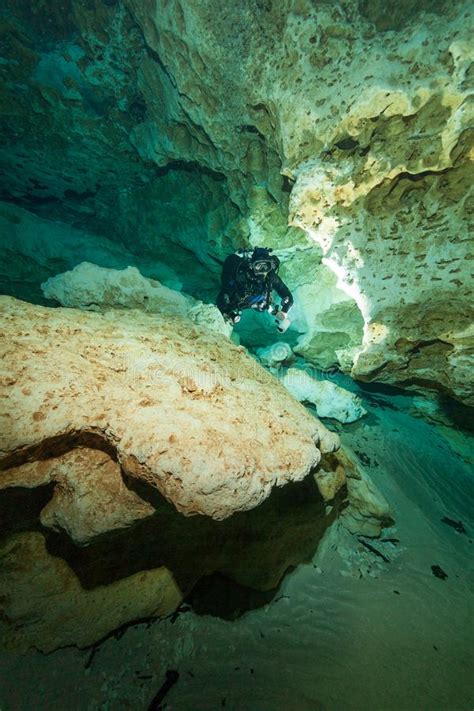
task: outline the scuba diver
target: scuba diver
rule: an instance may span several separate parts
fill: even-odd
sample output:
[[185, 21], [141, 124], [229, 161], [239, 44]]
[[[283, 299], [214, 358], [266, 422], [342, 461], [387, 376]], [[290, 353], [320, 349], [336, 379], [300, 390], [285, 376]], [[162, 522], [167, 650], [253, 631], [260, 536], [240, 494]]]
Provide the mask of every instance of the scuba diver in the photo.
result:
[[[261, 247], [256, 247], [252, 250], [239, 250], [235, 253], [227, 257], [223, 265], [221, 280], [221, 289], [217, 297], [216, 304], [226, 320], [235, 325], [240, 319], [242, 310], [249, 308], [255, 309], [261, 312], [268, 311], [275, 316], [279, 332], [284, 333], [289, 327], [291, 322], [287, 314], [293, 303], [293, 298], [289, 289], [278, 275], [280, 261], [276, 256], [271, 254], [272, 250]], [[280, 296], [282, 302], [279, 306], [273, 303], [273, 290]]]

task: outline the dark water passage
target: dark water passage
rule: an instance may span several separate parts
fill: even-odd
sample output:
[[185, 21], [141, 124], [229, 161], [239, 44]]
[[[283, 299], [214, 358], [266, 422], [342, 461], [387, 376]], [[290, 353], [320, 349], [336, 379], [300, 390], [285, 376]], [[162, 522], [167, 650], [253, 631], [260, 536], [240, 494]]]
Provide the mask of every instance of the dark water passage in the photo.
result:
[[[329, 529], [312, 562], [290, 571], [272, 600], [259, 599], [257, 607], [241, 614], [203, 614], [205, 610], [185, 604], [180, 614], [164, 621], [133, 626], [106, 641], [91, 656], [91, 650], [64, 649], [47, 656], [32, 651], [24, 657], [3, 656], [1, 708], [7, 711], [26, 708], [54, 711], [64, 708], [93, 710], [146, 709], [170, 669], [179, 671], [179, 679], [167, 695], [161, 708], [178, 711], [212, 711], [223, 708], [239, 711], [318, 711], [383, 709], [387, 711], [463, 711], [472, 707], [471, 673], [473, 662], [473, 530], [472, 500], [474, 488], [470, 458], [471, 438], [412, 416], [413, 397], [370, 393], [363, 401], [369, 414], [359, 422], [344, 427], [340, 437], [391, 504], [396, 523], [374, 545], [383, 557], [366, 547], [362, 539], [349, 535], [338, 522]], [[240, 606], [239, 591], [215, 583], [201, 589], [199, 595], [228, 595], [227, 604], [235, 610]]]

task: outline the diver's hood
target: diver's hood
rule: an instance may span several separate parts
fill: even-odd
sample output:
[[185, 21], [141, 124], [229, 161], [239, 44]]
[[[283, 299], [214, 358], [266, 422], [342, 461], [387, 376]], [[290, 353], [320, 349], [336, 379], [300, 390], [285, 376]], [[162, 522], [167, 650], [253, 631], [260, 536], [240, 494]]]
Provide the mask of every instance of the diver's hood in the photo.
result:
[[256, 276], [267, 276], [272, 271], [277, 271], [279, 266], [279, 261], [277, 257], [270, 254], [271, 250], [264, 248], [256, 247], [253, 252], [249, 263], [249, 267]]

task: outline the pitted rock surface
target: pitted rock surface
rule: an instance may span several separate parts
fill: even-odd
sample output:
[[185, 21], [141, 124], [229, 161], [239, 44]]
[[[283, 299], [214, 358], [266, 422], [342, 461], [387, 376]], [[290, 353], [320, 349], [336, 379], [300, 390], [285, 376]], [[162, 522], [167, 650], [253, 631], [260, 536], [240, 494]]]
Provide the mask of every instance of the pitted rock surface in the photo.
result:
[[1, 296], [2, 356], [1, 467], [6, 469], [57, 454], [79, 446], [91, 446], [113, 452], [126, 474], [154, 486], [181, 512], [188, 515], [200, 513], [219, 520], [258, 505], [270, 494], [272, 487], [303, 479], [319, 462], [321, 453], [338, 449], [339, 439], [305, 411], [269, 373], [224, 337], [181, 317], [111, 310], [103, 314], [36, 306]]

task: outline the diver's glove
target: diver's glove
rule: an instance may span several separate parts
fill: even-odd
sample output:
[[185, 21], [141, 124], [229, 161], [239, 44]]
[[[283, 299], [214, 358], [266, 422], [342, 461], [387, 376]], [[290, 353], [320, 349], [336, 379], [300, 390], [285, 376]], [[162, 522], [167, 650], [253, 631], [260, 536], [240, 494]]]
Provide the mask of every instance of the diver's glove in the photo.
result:
[[291, 325], [291, 322], [286, 313], [282, 311], [279, 311], [275, 314], [276, 318], [277, 328], [280, 333], [285, 333]]

